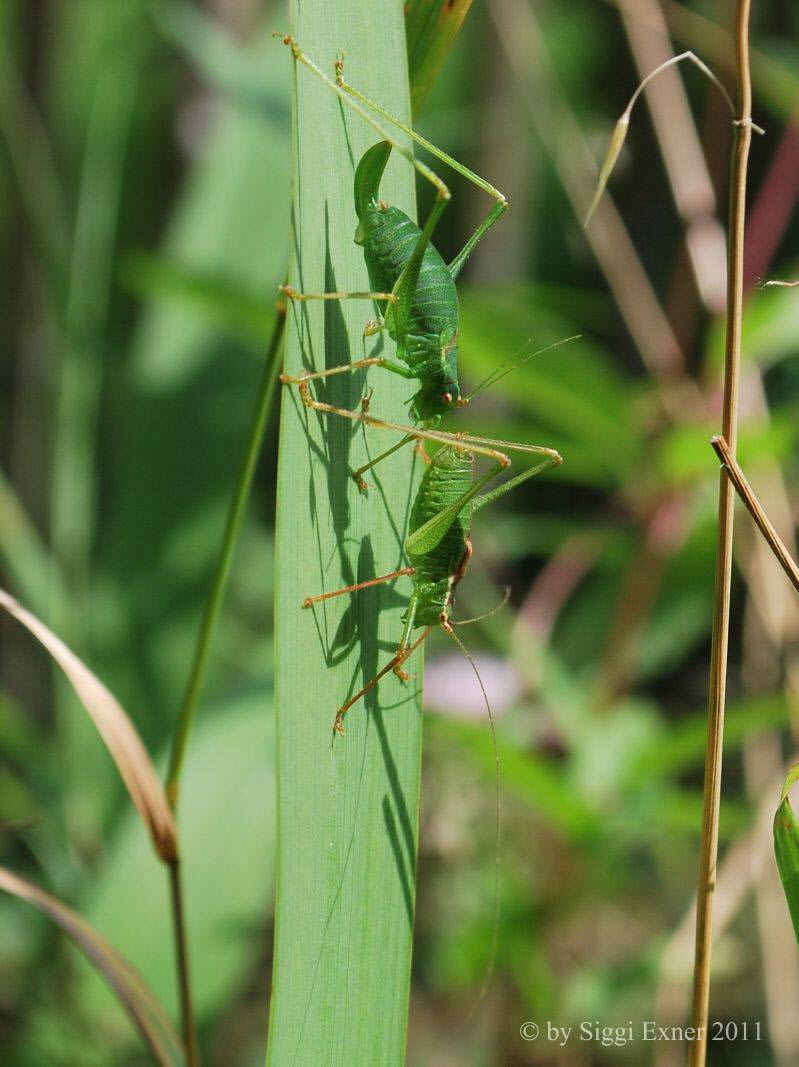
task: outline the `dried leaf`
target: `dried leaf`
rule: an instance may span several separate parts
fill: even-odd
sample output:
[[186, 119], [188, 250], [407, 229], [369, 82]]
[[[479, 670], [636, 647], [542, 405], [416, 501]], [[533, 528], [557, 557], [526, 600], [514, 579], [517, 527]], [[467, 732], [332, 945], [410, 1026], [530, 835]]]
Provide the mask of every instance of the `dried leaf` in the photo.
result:
[[595, 193], [584, 222], [584, 228], [587, 226], [603, 194], [610, 176], [623, 146], [628, 131], [630, 118], [629, 113], [625, 112], [619, 119], [616, 124], [605, 159], [601, 168]]
[[[585, 220], [584, 227], [587, 225], [603, 193], [625, 139], [630, 120], [630, 116], [637, 100], [647, 85], [665, 70], [686, 60], [695, 64], [702, 72], [722, 93], [730, 110], [731, 115], [735, 116], [735, 107], [724, 85], [699, 57], [688, 51], [669, 58], [644, 77], [632, 95], [625, 110], [616, 125], [607, 155], [600, 172], [598, 186]], [[762, 129], [753, 123], [752, 127], [758, 132], [763, 133]]]
[[174, 820], [162, 787], [148, 754], [135, 728], [122, 707], [110, 691], [54, 633], [6, 592], [0, 589], [0, 605], [29, 631], [48, 651], [64, 672], [104, 741], [115, 763], [132, 799], [152, 837], [157, 852], [167, 863], [177, 858], [177, 844]]
[[55, 897], [5, 868], [0, 866], [0, 888], [32, 905], [51, 919], [68, 935], [103, 977], [141, 1034], [161, 1067], [185, 1067], [185, 1058], [180, 1041], [163, 1009], [141, 977], [85, 920]]

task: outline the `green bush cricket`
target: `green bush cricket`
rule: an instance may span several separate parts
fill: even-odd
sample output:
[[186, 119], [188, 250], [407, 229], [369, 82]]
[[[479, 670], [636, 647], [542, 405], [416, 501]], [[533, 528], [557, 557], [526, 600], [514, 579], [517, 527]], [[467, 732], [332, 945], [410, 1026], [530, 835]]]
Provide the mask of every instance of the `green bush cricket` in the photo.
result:
[[[382, 140], [366, 150], [357, 166], [354, 181], [355, 209], [358, 221], [354, 241], [362, 246], [373, 292], [302, 293], [287, 285], [280, 289], [294, 301], [314, 300], [371, 299], [377, 303], [381, 315], [365, 325], [365, 338], [385, 330], [397, 347], [395, 360], [374, 356], [296, 377], [282, 376], [282, 381], [295, 383], [377, 365], [408, 379], [418, 381], [420, 387], [410, 401], [410, 417], [423, 427], [436, 427], [445, 413], [467, 403], [485, 384], [467, 397], [462, 396], [458, 375], [459, 310], [455, 281], [472, 250], [507, 208], [505, 197], [489, 183], [399, 121], [344, 80], [342, 57], [336, 61], [334, 83], [302, 51], [291, 36], [282, 36], [297, 61], [309, 69], [380, 133]], [[498, 201], [449, 265], [430, 242], [433, 230], [452, 194], [439, 176], [388, 133], [361, 104], [365, 105]], [[393, 148], [407, 160], [436, 188], [436, 200], [422, 229], [402, 211], [380, 200], [379, 186]], [[399, 443], [353, 474], [361, 488], [367, 488], [361, 477], [365, 471], [414, 438], [410, 431]]]

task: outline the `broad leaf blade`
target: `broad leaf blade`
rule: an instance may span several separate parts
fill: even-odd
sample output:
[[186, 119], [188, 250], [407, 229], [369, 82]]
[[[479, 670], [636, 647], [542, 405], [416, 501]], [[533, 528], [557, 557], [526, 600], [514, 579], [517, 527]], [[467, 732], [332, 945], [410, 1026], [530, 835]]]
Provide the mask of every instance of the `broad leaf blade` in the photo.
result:
[[[306, 411], [294, 388], [283, 388], [277, 511], [276, 667], [278, 790], [277, 913], [268, 1063], [399, 1063], [404, 1059], [413, 914], [420, 761], [419, 656], [409, 664], [415, 680], [406, 688], [391, 674], [348, 714], [346, 734], [333, 743], [332, 726], [337, 707], [375, 674], [397, 646], [408, 579], [325, 602], [312, 611], [299, 607], [306, 596], [382, 574], [404, 564], [402, 544], [412, 492], [413, 449], [401, 450], [373, 473], [380, 488], [361, 498], [348, 471], [395, 441], [393, 436], [372, 431], [368, 437], [346, 420]], [[366, 290], [368, 280], [361, 250], [354, 243], [353, 179], [358, 159], [380, 137], [303, 66], [295, 68], [294, 260], [289, 281], [300, 291]], [[345, 53], [347, 80], [407, 122], [409, 107], [401, 11], [393, 0], [311, 0], [295, 7], [294, 36], [308, 56], [329, 72], [338, 49]], [[288, 308], [286, 370], [339, 365], [362, 356], [364, 322], [375, 314], [367, 301], [312, 302]], [[371, 376], [373, 412], [406, 422], [408, 383], [378, 369]], [[381, 185], [382, 198], [412, 212], [414, 176], [409, 164], [394, 154]], [[317, 391], [325, 400], [351, 409], [359, 403], [365, 383], [360, 375], [341, 374]], [[385, 337], [378, 342], [389, 357], [393, 347]], [[286, 78], [291, 76], [291, 58], [285, 51]]]
[[405, 23], [410, 81], [412, 114], [416, 116], [439, 73], [473, 0], [410, 0], [405, 5]]
[[[373, 473], [380, 488], [361, 498], [348, 471], [396, 441], [393, 435], [361, 431], [346, 420], [306, 411], [294, 387], [283, 387], [277, 510], [276, 671], [278, 788], [277, 915], [268, 1063], [401, 1063], [404, 1057], [413, 912], [420, 753], [419, 656], [409, 664], [416, 677], [406, 688], [391, 674], [347, 716], [346, 734], [333, 743], [332, 726], [337, 707], [375, 674], [397, 645], [408, 578], [301, 610], [302, 599], [404, 566], [402, 544], [412, 492], [413, 449], [402, 449]], [[353, 179], [358, 159], [380, 137], [303, 66], [295, 66], [294, 237], [290, 283], [301, 291], [366, 290], [368, 279], [361, 251], [354, 243]], [[309, 0], [294, 7], [293, 33], [304, 52], [329, 73], [339, 48], [346, 54], [346, 80], [407, 122], [409, 109], [401, 10], [394, 0]], [[287, 324], [286, 370], [339, 365], [362, 356], [364, 323], [375, 314], [369, 301], [313, 302], [290, 306]], [[376, 368], [371, 375], [373, 412], [407, 421], [408, 383]], [[413, 212], [414, 174], [407, 162], [394, 154], [381, 185], [382, 198]], [[315, 390], [325, 400], [351, 409], [359, 403], [364, 385], [362, 375], [341, 374]], [[285, 78], [293, 76], [289, 50], [284, 51]], [[377, 342], [390, 357], [393, 347], [385, 337]]]

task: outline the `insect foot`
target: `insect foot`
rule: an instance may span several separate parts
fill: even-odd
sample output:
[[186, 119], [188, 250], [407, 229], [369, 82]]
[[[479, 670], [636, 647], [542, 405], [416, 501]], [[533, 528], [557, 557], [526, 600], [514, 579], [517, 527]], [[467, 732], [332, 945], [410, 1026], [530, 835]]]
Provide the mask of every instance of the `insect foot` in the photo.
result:
[[282, 43], [290, 47], [295, 58], [298, 58], [301, 53], [298, 45], [295, 39], [291, 35], [283, 33], [282, 31], [275, 31], [272, 35], [273, 37], [282, 39]]

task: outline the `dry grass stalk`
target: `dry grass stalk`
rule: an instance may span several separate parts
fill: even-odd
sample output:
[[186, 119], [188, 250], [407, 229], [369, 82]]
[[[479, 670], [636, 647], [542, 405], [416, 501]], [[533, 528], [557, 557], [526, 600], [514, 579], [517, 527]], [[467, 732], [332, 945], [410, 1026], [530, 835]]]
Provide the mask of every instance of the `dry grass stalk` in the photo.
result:
[[104, 939], [75, 912], [49, 893], [5, 868], [0, 866], [0, 888], [35, 907], [59, 926], [74, 942], [104, 978], [141, 1034], [161, 1067], [181, 1067], [185, 1062], [179, 1040], [161, 1006], [140, 976]]
[[732, 453], [726, 440], [720, 436], [715, 436], [711, 442], [724, 467], [726, 473], [782, 568], [797, 590], [799, 590], [799, 569], [790, 552], [765, 513], [743, 471]]
[[0, 606], [25, 627], [45, 648], [61, 668], [104, 741], [128, 790], [130, 796], [150, 834], [158, 854], [165, 862], [172, 863], [177, 859], [177, 841], [175, 824], [166, 797], [149, 756], [133, 724], [116, 698], [82, 661], [44, 624], [6, 592], [0, 589]]
[[[708, 718], [708, 737], [705, 766], [702, 831], [698, 884], [692, 1022], [697, 1036], [690, 1046], [689, 1061], [690, 1067], [703, 1067], [706, 1060], [712, 938], [712, 918], [716, 875], [729, 627], [733, 537], [734, 487], [722, 471], [719, 486], [719, 512]], [[738, 103], [732, 161], [728, 237], [728, 289], [722, 431], [733, 457], [736, 451], [742, 319], [746, 187], [749, 151], [752, 133], [751, 107], [752, 97], [749, 57], [749, 24], [750, 0], [736, 0], [735, 32]]]

